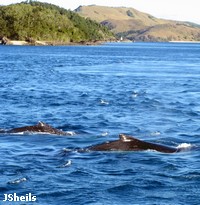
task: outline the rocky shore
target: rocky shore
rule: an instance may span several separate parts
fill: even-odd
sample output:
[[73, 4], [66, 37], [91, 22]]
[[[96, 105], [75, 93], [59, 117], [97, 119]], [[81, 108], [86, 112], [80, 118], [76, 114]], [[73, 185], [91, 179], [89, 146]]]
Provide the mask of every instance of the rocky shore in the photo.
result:
[[52, 45], [50, 46], [63, 45], [99, 45], [104, 43], [108, 41], [88, 41], [72, 42], [65, 42], [49, 41], [40, 41], [31, 39], [23, 40], [11, 40], [4, 36], [5, 37], [0, 38], [0, 45], [11, 45], [22, 46], [26, 45], [39, 46], [45, 46]]

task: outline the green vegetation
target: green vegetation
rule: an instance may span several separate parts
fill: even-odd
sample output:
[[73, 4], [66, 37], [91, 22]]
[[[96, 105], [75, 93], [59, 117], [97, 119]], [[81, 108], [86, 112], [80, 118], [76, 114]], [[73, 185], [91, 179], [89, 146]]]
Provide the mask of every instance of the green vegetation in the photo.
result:
[[86, 42], [91, 41], [106, 40], [114, 38], [112, 33], [105, 27], [96, 22], [91, 20], [87, 18], [80, 17], [78, 14], [51, 4], [44, 3], [33, 1], [28, 1], [17, 4], [13, 4], [8, 6], [0, 6], [0, 37], [6, 36], [8, 38], [12, 40], [25, 40], [30, 39], [60, 43], [77, 42]]

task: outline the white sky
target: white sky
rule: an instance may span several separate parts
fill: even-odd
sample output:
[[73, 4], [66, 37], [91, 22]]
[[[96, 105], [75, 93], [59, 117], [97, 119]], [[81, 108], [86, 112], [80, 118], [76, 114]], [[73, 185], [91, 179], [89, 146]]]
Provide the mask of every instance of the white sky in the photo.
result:
[[[161, 18], [176, 20], [189, 21], [200, 24], [200, 0], [38, 0], [42, 2], [46, 2], [54, 4], [64, 8], [73, 10], [79, 6], [80, 5], [89, 5], [94, 4], [98, 5], [118, 7], [118, 6], [131, 7], [136, 9], [140, 11], [146, 12], [156, 17]], [[18, 3], [24, 0], [0, 0], [0, 5], [7, 5], [13, 3]]]

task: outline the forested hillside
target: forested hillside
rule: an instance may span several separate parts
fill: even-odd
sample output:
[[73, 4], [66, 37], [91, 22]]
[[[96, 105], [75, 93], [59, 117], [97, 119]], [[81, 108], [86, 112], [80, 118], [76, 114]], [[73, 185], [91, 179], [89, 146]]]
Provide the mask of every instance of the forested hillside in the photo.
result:
[[25, 40], [30, 39], [46, 41], [52, 41], [61, 43], [74, 42], [86, 42], [91, 41], [106, 40], [114, 38], [112, 33], [105, 27], [94, 21], [87, 18], [80, 17], [78, 14], [51, 4], [43, 3], [32, 1], [28, 1], [17, 4], [13, 4], [8, 6], [0, 6], [0, 37], [4, 36], [12, 40]]

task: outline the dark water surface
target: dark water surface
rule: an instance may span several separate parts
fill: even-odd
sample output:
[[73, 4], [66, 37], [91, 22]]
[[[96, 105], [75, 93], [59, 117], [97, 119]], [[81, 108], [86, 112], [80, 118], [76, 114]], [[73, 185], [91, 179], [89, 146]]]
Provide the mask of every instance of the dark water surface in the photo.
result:
[[[55, 136], [45, 134], [41, 135], [28, 133], [20, 134], [0, 134], [0, 204], [27, 204], [56, 205], [67, 204], [113, 205], [148, 204], [169, 205], [174, 204], [183, 205], [188, 204], [195, 205], [200, 203], [200, 154], [198, 148], [200, 140], [200, 44], [152, 43], [121, 43], [98, 46], [66, 46], [60, 47], [0, 46], [0, 128], [5, 129], [35, 124], [39, 121], [43, 121], [65, 131], [71, 131], [77, 134], [73, 136]], [[91, 152], [79, 153], [72, 150], [111, 140], [117, 139], [120, 132], [136, 136], [140, 139], [176, 147], [180, 146], [187, 147], [185, 152], [174, 154], [163, 154], [151, 151], [137, 152]], [[3, 202], [4, 194], [13, 194], [14, 192], [19, 196], [26, 196], [30, 193], [37, 198], [35, 202]]]

